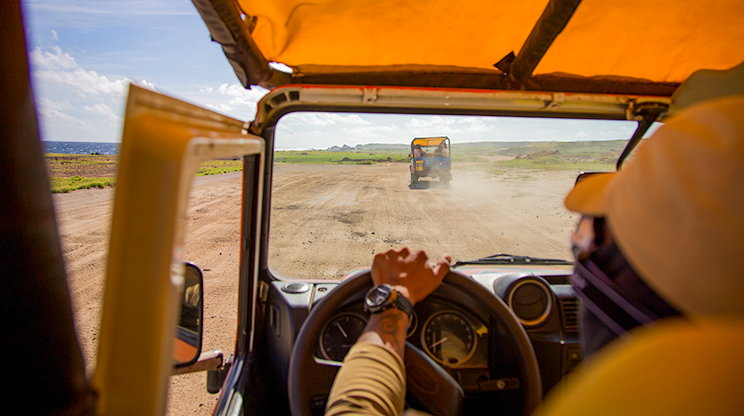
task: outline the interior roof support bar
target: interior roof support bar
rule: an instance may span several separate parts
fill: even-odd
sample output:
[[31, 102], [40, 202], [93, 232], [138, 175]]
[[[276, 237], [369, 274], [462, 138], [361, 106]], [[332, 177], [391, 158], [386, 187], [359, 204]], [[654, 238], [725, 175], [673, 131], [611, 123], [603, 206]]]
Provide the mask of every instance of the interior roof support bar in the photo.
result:
[[624, 149], [618, 160], [616, 167], [618, 171], [625, 160], [640, 142], [644, 135], [661, 114], [667, 110], [667, 107], [663, 106], [650, 106], [639, 110], [637, 114], [642, 117], [636, 130]]
[[556, 38], [563, 30], [582, 0], [551, 0], [548, 4], [517, 55], [509, 66], [508, 71], [507, 81], [511, 89], [523, 89], [536, 67]]
[[268, 61], [263, 55], [255, 44], [248, 28], [241, 17], [241, 12], [232, 0], [191, 0], [205, 22], [213, 40], [221, 45], [224, 53], [243, 86], [248, 89], [251, 85], [258, 85], [270, 89], [289, 82], [289, 74], [285, 74], [270, 67]]

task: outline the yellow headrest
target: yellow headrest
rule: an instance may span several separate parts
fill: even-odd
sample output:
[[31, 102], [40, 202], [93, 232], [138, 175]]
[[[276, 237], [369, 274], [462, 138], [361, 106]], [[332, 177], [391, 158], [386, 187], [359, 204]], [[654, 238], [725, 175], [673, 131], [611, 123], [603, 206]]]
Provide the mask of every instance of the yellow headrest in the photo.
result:
[[629, 344], [619, 340], [610, 345], [586, 362], [576, 375], [550, 393], [535, 415], [593, 415], [744, 415], [744, 320], [706, 320], [693, 323], [673, 319], [650, 330], [644, 328], [634, 332], [634, 339]]

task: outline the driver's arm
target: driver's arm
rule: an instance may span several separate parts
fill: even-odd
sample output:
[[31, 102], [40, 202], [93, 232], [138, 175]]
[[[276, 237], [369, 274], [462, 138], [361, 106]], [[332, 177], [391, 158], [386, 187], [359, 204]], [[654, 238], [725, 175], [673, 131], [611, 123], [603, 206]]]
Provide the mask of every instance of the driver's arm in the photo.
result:
[[326, 410], [326, 415], [354, 414], [367, 415], [398, 415], [403, 411], [406, 389], [405, 365], [402, 359], [406, 332], [408, 327], [407, 315], [400, 310], [392, 309], [372, 316], [363, 334], [346, 356], [343, 367], [339, 371], [333, 385]]
[[[403, 361], [406, 336], [409, 324], [408, 316], [401, 310], [393, 308], [380, 313], [371, 315], [364, 332], [346, 356], [344, 363], [335, 380], [329, 398], [326, 415], [349, 414], [384, 415], [398, 415], [403, 411], [405, 395], [405, 367]], [[372, 267], [372, 278], [374, 285], [390, 284], [413, 304], [422, 300], [437, 288], [448, 271], [451, 258], [447, 255], [442, 257], [436, 265], [432, 266], [424, 252], [420, 251], [411, 252], [406, 248], [376, 254]]]

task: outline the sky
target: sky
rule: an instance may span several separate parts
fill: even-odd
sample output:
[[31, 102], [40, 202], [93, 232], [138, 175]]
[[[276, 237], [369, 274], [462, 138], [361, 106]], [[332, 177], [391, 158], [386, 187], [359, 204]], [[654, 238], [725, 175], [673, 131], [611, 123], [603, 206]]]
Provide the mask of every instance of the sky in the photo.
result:
[[[218, 44], [211, 41], [207, 29], [190, 0], [22, 0], [32, 80], [43, 141], [120, 142], [127, 86], [131, 83], [186, 101], [241, 120], [253, 120], [257, 103], [268, 91], [258, 86], [248, 90], [242, 87]], [[279, 122], [276, 133], [278, 149], [323, 149], [334, 145], [376, 143], [409, 143], [413, 137], [448, 135], [453, 143], [481, 141], [556, 141], [628, 139], [635, 128], [635, 122], [519, 119], [496, 117], [414, 116], [302, 113], [287, 116]]]

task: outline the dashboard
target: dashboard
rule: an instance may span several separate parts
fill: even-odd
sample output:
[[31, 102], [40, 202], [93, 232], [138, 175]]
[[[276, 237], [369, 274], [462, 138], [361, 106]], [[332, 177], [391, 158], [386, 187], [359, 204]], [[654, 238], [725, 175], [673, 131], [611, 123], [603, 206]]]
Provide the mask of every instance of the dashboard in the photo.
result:
[[[449, 373], [462, 387], [467, 397], [473, 397], [497, 390], [519, 389], [518, 382], [515, 378], [514, 357], [519, 353], [505, 336], [500, 324], [489, 317], [476, 301], [446, 287], [441, 287], [425, 300], [415, 305], [406, 341], [421, 350]], [[578, 329], [578, 302], [568, 282], [569, 270], [476, 271], [469, 276], [494, 295], [502, 299], [525, 330], [534, 350], [538, 363], [544, 394], [548, 391], [570, 372], [581, 360], [581, 350]], [[287, 379], [289, 357], [298, 331], [314, 306], [336, 287], [337, 282], [322, 282], [274, 281], [268, 289], [266, 319], [273, 336], [268, 342], [277, 357], [276, 368], [283, 381]], [[345, 356], [362, 333], [367, 323], [367, 315], [363, 309], [362, 292], [344, 301], [323, 324], [314, 349], [313, 359], [319, 366], [318, 378], [333, 379]]]

